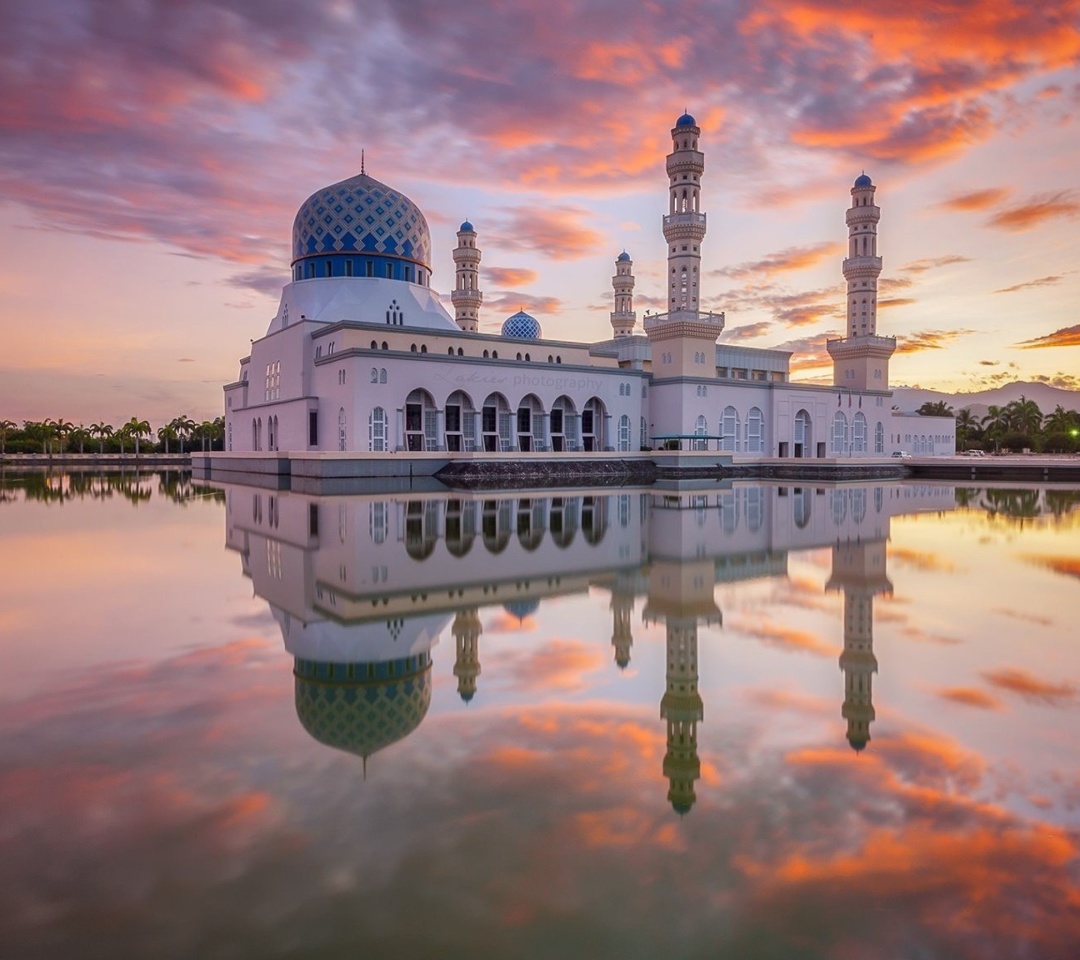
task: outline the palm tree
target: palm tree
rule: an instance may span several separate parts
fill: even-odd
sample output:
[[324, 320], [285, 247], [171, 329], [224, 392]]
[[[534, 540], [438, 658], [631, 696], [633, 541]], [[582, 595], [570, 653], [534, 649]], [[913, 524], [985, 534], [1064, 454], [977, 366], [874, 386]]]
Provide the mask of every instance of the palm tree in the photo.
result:
[[149, 422], [145, 420], [138, 420], [135, 416], [125, 424], [124, 429], [129, 436], [133, 437], [135, 446], [135, 453], [138, 457], [140, 450], [139, 442], [141, 436], [149, 436], [153, 433]]
[[84, 445], [86, 440], [90, 439], [90, 434], [86, 427], [81, 424], [70, 432], [69, 439], [78, 443], [80, 455], [84, 453]]
[[920, 415], [925, 416], [949, 417], [954, 416], [954, 411], [946, 401], [927, 401], [920, 406], [916, 412]]
[[194, 421], [186, 415], [182, 415], [172, 420], [170, 425], [174, 430], [180, 445], [180, 452], [184, 453], [183, 443], [184, 439], [189, 438], [196, 425]]
[[6, 448], [6, 441], [8, 432], [16, 430], [18, 426], [15, 422], [5, 419], [0, 421], [0, 457], [4, 456]]
[[982, 419], [982, 425], [987, 436], [995, 440], [995, 445], [1009, 429], [1010, 424], [1009, 415], [1006, 408], [998, 405], [989, 405], [987, 414]]
[[981, 428], [978, 419], [974, 416], [969, 408], [962, 408], [956, 415], [956, 429], [957, 439], [966, 447], [969, 440], [981, 433]]
[[76, 429], [73, 423], [60, 418], [52, 422], [53, 430], [58, 440], [58, 452], [63, 453], [65, 449], [65, 439]]
[[99, 452], [102, 456], [104, 452], [104, 443], [106, 439], [112, 436], [114, 432], [112, 426], [101, 422], [90, 425], [88, 429], [91, 436], [99, 438], [100, 444]]
[[1071, 430], [1080, 426], [1080, 414], [1075, 411], [1066, 411], [1059, 403], [1051, 414], [1047, 416], [1042, 428], [1048, 433], [1061, 433], [1068, 434]]
[[164, 449], [164, 453], [168, 456], [169, 450], [169, 440], [177, 438], [177, 433], [174, 425], [175, 421], [160, 427], [157, 432], [158, 439], [163, 443]]
[[1007, 413], [1009, 426], [1012, 430], [1029, 435], [1037, 434], [1042, 426], [1043, 417], [1040, 409], [1035, 401], [1028, 400], [1022, 394], [1019, 399], [1008, 404], [1004, 409]]

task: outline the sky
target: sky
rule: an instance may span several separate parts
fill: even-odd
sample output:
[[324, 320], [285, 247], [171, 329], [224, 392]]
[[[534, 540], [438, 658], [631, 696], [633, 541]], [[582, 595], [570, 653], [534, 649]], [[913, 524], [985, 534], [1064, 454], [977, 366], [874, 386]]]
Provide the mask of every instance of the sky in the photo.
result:
[[494, 331], [519, 307], [537, 316], [547, 337], [590, 341], [609, 337], [614, 259], [625, 248], [635, 261], [637, 315], [662, 307], [667, 155], [673, 122], [686, 108], [698, 119], [705, 156], [702, 306], [727, 313], [722, 341], [793, 351], [792, 379], [827, 382], [832, 373], [824, 342], [843, 333], [845, 221], [852, 180], [865, 170], [879, 187], [881, 275], [878, 333], [898, 337], [891, 383], [953, 392], [981, 390], [1019, 379], [1080, 389], [1080, 231], [1080, 0], [911, 0], [903, 4], [853, 4], [839, 0], [685, 0], [676, 5], [595, 0], [507, 0], [494, 5], [425, 0], [232, 0], [5, 0], [0, 18], [0, 419], [149, 420], [156, 425], [184, 413], [199, 421], [223, 413], [222, 384], [234, 379], [251, 340], [264, 334], [288, 275], [291, 219], [317, 189], [358, 173], [363, 150], [369, 174], [410, 196], [426, 214], [433, 238], [432, 287], [449, 297], [457, 225], [471, 219], [483, 253], [481, 330]]

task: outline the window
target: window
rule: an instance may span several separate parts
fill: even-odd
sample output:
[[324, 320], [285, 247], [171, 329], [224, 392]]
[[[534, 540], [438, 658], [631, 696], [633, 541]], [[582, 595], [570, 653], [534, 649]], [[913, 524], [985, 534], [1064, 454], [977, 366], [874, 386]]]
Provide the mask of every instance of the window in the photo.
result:
[[720, 445], [720, 451], [738, 452], [740, 448], [739, 443], [739, 418], [736, 409], [732, 406], [726, 406], [723, 412], [720, 429], [721, 438]]
[[317, 411], [309, 411], [308, 420], [309, 446], [318, 446], [318, 416]]
[[831, 442], [831, 453], [838, 456], [843, 454], [847, 448], [848, 434], [848, 423], [845, 414], [841, 411], [837, 411], [834, 415], [832, 423]]
[[620, 418], [618, 426], [618, 437], [619, 451], [626, 452], [630, 450], [631, 434], [631, 424], [630, 417], [624, 414]]
[[369, 416], [369, 451], [374, 452], [383, 452], [387, 451], [386, 438], [386, 413], [382, 407], [375, 407]]
[[379, 374], [378, 373], [378, 369], [372, 366], [370, 373], [370, 383], [377, 383]]
[[860, 412], [855, 415], [853, 421], [851, 439], [851, 453], [867, 453], [867, 422], [865, 416]]
[[755, 406], [751, 408], [748, 414], [746, 424], [746, 453], [765, 453], [764, 418], [761, 410]]
[[346, 451], [346, 413], [344, 408], [340, 408], [338, 418], [338, 451]]

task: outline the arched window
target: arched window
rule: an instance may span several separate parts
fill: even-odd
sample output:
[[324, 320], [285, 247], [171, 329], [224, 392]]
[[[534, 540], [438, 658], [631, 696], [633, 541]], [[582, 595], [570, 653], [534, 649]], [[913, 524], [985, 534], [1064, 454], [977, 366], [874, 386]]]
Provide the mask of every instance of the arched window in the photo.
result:
[[378, 373], [378, 368], [372, 367], [370, 373], [370, 383], [377, 383], [379, 374]]
[[746, 424], [746, 453], [765, 453], [764, 417], [761, 410], [756, 406], [751, 408], [748, 414]]
[[696, 420], [695, 427], [695, 438], [692, 442], [692, 450], [707, 450], [707, 441], [705, 438], [707, 434], [707, 421], [705, 415], [699, 415]]
[[374, 452], [383, 452], [387, 451], [386, 436], [386, 411], [380, 406], [376, 406], [369, 416], [369, 451]]
[[631, 434], [631, 424], [630, 417], [625, 414], [620, 417], [618, 427], [618, 447], [619, 451], [626, 452], [630, 450]]
[[346, 430], [346, 413], [344, 408], [340, 408], [338, 418], [338, 450], [342, 452], [346, 450], [347, 437]]
[[737, 410], [732, 406], [728, 406], [723, 410], [720, 429], [721, 438], [720, 445], [720, 450], [730, 452], [738, 452], [740, 448], [739, 443], [739, 420]]
[[386, 368], [381, 368], [379, 372], [379, 383], [383, 384], [387, 383], [387, 373]]
[[884, 454], [884, 431], [882, 422], [878, 422], [875, 427], [874, 453], [879, 454]]
[[831, 440], [830, 452], [835, 456], [842, 455], [845, 451], [847, 446], [848, 432], [848, 423], [845, 414], [841, 411], [837, 411], [834, 415], [832, 423]]
[[867, 424], [865, 416], [861, 411], [855, 414], [852, 425], [851, 448], [852, 453], [867, 453]]

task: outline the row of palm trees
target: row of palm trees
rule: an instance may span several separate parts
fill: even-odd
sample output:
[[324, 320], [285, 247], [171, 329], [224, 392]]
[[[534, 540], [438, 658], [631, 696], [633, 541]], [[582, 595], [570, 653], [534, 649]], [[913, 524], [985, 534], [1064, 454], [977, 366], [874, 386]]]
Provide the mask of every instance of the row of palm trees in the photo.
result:
[[118, 427], [104, 422], [77, 425], [65, 419], [34, 421], [24, 420], [21, 427], [9, 419], [0, 420], [0, 457], [8, 452], [57, 454], [62, 453], [85, 453], [96, 444], [98, 454], [133, 451], [137, 456], [144, 451], [185, 453], [198, 444], [202, 451], [222, 449], [224, 437], [224, 417], [199, 423], [184, 415], [176, 418], [156, 430], [157, 443], [152, 442], [155, 432], [147, 420], [134, 417]]
[[1080, 452], [1080, 412], [1066, 409], [1059, 404], [1052, 413], [1044, 415], [1036, 402], [1022, 396], [1004, 405], [990, 405], [985, 416], [979, 418], [968, 408], [963, 408], [957, 413], [944, 401], [924, 403], [916, 412], [931, 416], [955, 416], [957, 445], [959, 450], [978, 449], [995, 452], [1006, 450], [1017, 452], [1028, 449], [1051, 453]]

